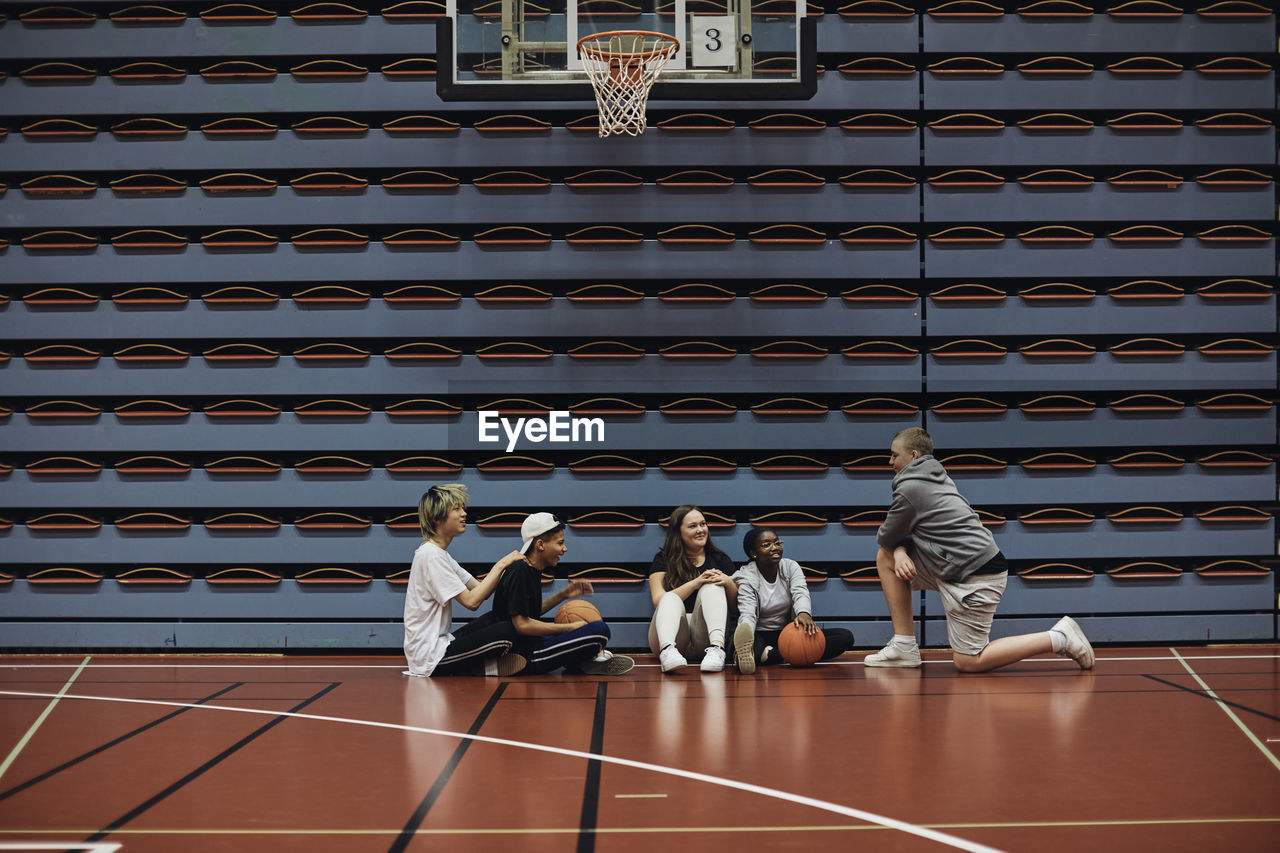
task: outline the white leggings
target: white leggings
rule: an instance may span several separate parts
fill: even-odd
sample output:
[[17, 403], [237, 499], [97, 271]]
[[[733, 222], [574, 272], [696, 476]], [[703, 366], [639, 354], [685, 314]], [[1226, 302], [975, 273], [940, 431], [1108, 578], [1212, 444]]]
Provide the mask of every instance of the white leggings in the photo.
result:
[[705, 584], [698, 589], [692, 614], [685, 614], [685, 603], [676, 593], [668, 591], [660, 598], [649, 627], [648, 640], [650, 650], [655, 654], [673, 642], [683, 655], [696, 653], [711, 645], [724, 646], [728, 607], [726, 594], [723, 587], [713, 584]]

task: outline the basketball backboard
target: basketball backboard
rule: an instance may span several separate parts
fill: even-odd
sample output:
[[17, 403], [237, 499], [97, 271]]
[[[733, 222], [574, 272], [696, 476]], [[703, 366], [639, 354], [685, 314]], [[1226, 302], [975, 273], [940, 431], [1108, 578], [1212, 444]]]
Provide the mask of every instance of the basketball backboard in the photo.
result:
[[651, 99], [706, 100], [746, 100], [807, 99], [816, 92], [816, 29], [803, 0], [447, 0], [448, 16], [437, 23], [437, 87], [441, 99], [452, 101], [531, 100], [590, 101], [593, 96], [575, 46], [581, 37], [602, 31], [639, 30], [673, 35], [681, 45], [654, 87]]

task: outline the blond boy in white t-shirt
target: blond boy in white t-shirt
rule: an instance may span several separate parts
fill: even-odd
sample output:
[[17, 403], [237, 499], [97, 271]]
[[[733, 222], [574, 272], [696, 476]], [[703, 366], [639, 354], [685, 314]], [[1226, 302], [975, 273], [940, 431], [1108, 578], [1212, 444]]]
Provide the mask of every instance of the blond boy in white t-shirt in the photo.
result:
[[453, 539], [466, 531], [467, 489], [462, 483], [432, 486], [420, 499], [418, 511], [421, 532], [425, 541], [414, 554], [406, 596], [404, 615], [405, 636], [404, 649], [409, 666], [407, 676], [454, 675], [513, 675], [525, 668], [526, 658], [511, 651], [518, 635], [509, 621], [478, 620], [450, 633], [454, 600], [473, 612], [492, 594], [506, 566], [522, 557], [516, 550], [497, 561], [481, 581], [474, 578], [446, 550]]

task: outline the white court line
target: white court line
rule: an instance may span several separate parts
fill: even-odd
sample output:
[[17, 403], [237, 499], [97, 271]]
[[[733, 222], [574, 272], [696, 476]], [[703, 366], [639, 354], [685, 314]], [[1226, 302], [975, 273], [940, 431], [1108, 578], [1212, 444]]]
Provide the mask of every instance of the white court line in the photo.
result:
[[4, 775], [33, 736], [50, 714], [59, 701], [69, 690], [76, 679], [84, 670], [89, 663], [91, 656], [85, 656], [78, 667], [71, 675], [58, 693], [52, 695], [52, 699], [0, 765], [0, 778]]
[[1215, 701], [1218, 705], [1249, 739], [1270, 761], [1276, 769], [1280, 771], [1280, 759], [1269, 749], [1262, 744], [1254, 733], [1246, 726], [1226, 703], [1221, 700], [1207, 684], [1190, 666], [1186, 661], [1176, 650], [1171, 648], [1170, 650], [1181, 663], [1186, 670], [1195, 680], [1206, 694]]
[[[805, 796], [736, 780], [639, 761], [533, 743], [402, 724], [311, 714], [170, 701], [72, 694], [60, 694], [58, 698], [184, 708], [202, 711], [221, 711], [293, 718], [413, 732], [505, 746], [590, 760], [673, 776], [764, 796], [822, 810], [893, 829], [973, 853], [1003, 853], [995, 848], [913, 824], [858, 809]], [[0, 690], [0, 695], [30, 697], [47, 697], [53, 694], [19, 691]]]
[[82, 853], [113, 853], [121, 848], [122, 844], [118, 842], [98, 842], [94, 843], [78, 842], [0, 842], [0, 850], [23, 851], [49, 850], [54, 851], [82, 851]]
[[[88, 669], [263, 669], [370, 670], [385, 669], [404, 670], [404, 664], [389, 665], [381, 664], [356, 665], [350, 664], [261, 664], [247, 663], [201, 664], [169, 663], [164, 664], [144, 663], [130, 664], [89, 664]], [[1268, 654], [1232, 655], [1178, 655], [1182, 660], [1248, 660], [1259, 659], [1270, 660], [1280, 658], [1280, 653]], [[1112, 657], [1097, 657], [1097, 662], [1159, 662], [1176, 660], [1168, 655], [1154, 656]], [[8, 664], [0, 663], [0, 671], [12, 669], [64, 669], [75, 665], [71, 663]], [[818, 662], [817, 666], [850, 666], [863, 665], [862, 660]], [[1056, 654], [1053, 658], [1030, 658], [1021, 662], [1072, 663]], [[953, 665], [951, 660], [924, 660], [924, 664], [940, 664]], [[636, 668], [657, 668], [658, 664], [637, 663]]]

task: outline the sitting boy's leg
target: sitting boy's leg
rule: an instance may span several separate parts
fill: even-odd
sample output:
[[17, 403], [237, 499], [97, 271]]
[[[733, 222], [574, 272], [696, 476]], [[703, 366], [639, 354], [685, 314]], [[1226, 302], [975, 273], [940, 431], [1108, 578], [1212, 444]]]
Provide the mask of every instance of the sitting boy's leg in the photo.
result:
[[469, 623], [454, 633], [455, 638], [446, 649], [445, 655], [434, 670], [434, 675], [512, 675], [523, 669], [526, 662], [525, 658], [512, 651], [519, 638], [510, 620], [485, 624]]
[[596, 657], [607, 644], [610, 637], [610, 631], [605, 621], [594, 621], [570, 632], [537, 638], [535, 642], [524, 648], [529, 661], [528, 665], [521, 674], [544, 674], [563, 667], [576, 667]]

